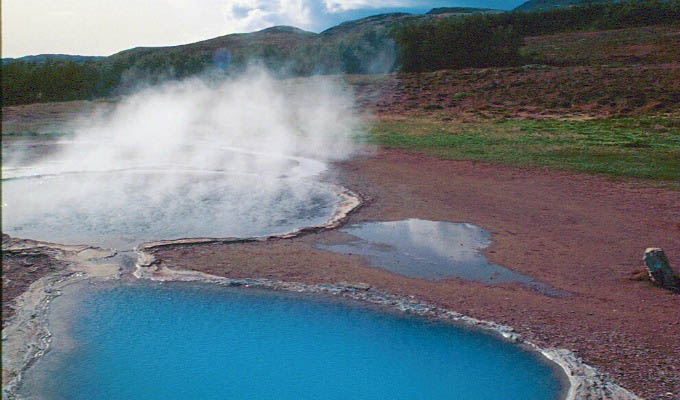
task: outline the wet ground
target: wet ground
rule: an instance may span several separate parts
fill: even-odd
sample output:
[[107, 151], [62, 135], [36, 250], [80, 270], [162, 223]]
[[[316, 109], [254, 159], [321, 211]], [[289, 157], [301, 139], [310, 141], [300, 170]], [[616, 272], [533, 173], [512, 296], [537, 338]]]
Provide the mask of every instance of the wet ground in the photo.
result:
[[48, 274], [65, 269], [68, 264], [56, 259], [50, 251], [43, 250], [21, 251], [8, 251], [5, 247], [6, 242], [10, 239], [3, 234], [2, 269], [2, 326], [5, 327], [8, 322], [10, 317], [14, 315], [13, 300], [26, 291], [31, 284], [42, 277]]

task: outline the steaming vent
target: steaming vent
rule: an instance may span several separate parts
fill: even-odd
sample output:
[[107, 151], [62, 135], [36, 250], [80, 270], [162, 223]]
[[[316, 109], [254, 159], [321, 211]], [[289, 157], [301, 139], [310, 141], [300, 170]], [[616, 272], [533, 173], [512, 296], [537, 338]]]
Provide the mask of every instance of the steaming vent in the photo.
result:
[[252, 70], [236, 79], [196, 78], [145, 89], [75, 121], [74, 135], [66, 139], [29, 139], [3, 144], [3, 231], [13, 236], [70, 244], [86, 244], [127, 250], [144, 241], [193, 237], [240, 237], [266, 235], [290, 231], [297, 227], [321, 224], [333, 214], [339, 199], [333, 188], [319, 180], [327, 162], [349, 157], [358, 149], [355, 137], [361, 125], [353, 110], [351, 94], [330, 79], [274, 80], [263, 70]]

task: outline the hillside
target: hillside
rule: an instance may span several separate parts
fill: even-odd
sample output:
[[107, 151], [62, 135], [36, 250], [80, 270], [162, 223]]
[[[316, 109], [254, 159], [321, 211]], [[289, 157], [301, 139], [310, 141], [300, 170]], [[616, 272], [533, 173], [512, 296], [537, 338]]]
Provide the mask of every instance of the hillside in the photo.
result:
[[141, 82], [153, 84], [169, 79], [184, 78], [213, 68], [231, 74], [242, 72], [251, 62], [259, 63], [280, 76], [296, 76], [320, 73], [365, 73], [388, 72], [394, 69], [395, 45], [389, 34], [394, 25], [405, 20], [438, 17], [406, 14], [388, 14], [380, 16], [373, 16], [344, 23], [318, 34], [287, 26], [275, 26], [257, 32], [232, 34], [184, 45], [161, 47], [139, 47], [125, 50], [107, 57], [44, 55], [3, 60], [2, 77], [3, 105], [24, 104], [33, 102], [74, 100], [123, 93]]
[[198, 42], [183, 45], [163, 47], [140, 47], [127, 50], [117, 53], [106, 58], [100, 64], [104, 70], [108, 71], [115, 75], [124, 70], [132, 71], [137, 77], [152, 81], [160, 76], [183, 77], [197, 73], [211, 66], [227, 69], [233, 66], [243, 66], [249, 59], [258, 59], [270, 64], [282, 62], [284, 57], [293, 49], [316, 38], [318, 34], [287, 26], [275, 26], [256, 32], [231, 34]]
[[24, 62], [42, 64], [46, 62], [59, 61], [72, 61], [76, 63], [81, 64], [86, 62], [104, 58], [105, 57], [95, 56], [67, 55], [68, 54], [40, 54], [38, 55], [31, 55], [22, 57], [14, 58], [2, 58], [2, 63], [4, 64], [14, 62]]
[[321, 32], [322, 35], [330, 36], [344, 34], [359, 30], [367, 29], [388, 27], [396, 23], [414, 20], [421, 16], [407, 13], [388, 13], [386, 14], [380, 14], [345, 22]]
[[[548, 10], [593, 4], [610, 4], [619, 3], [623, 0], [529, 0], [514, 9], [520, 11], [531, 11]], [[632, 0], [625, 0], [630, 1]]]
[[617, 6], [596, 5], [545, 11], [510, 13], [487, 9], [458, 7], [433, 9], [425, 14], [394, 13], [377, 15], [342, 23], [318, 34], [287, 26], [276, 26], [256, 32], [233, 34], [177, 46], [132, 48], [107, 57], [55, 55], [42, 55], [3, 60], [2, 77], [3, 105], [38, 102], [88, 99], [125, 93], [140, 83], [153, 84], [215, 70], [228, 74], [238, 74], [253, 62], [261, 64], [280, 77], [320, 74], [370, 74], [396, 71], [412, 72], [473, 67], [503, 66], [561, 62], [547, 60], [554, 52], [549, 43], [533, 52], [518, 52], [525, 38], [568, 31], [621, 28], [671, 23], [680, 19], [680, 8], [675, 3], [647, 2], [631, 2]]
[[461, 15], [479, 13], [498, 13], [505, 12], [502, 10], [486, 8], [460, 7], [441, 7], [439, 8], [434, 8], [426, 13], [427, 15], [431, 15], [452, 14]]
[[294, 27], [284, 26], [275, 26], [257, 32], [231, 34], [193, 43], [181, 45], [164, 47], [139, 47], [125, 50], [108, 57], [109, 61], [117, 61], [123, 59], [139, 59], [149, 55], [163, 54], [168, 55], [179, 53], [186, 57], [194, 57], [211, 56], [216, 49], [225, 49], [236, 52], [240, 51], [253, 52], [260, 47], [269, 45], [284, 48], [291, 48], [317, 36], [316, 33], [305, 31]]

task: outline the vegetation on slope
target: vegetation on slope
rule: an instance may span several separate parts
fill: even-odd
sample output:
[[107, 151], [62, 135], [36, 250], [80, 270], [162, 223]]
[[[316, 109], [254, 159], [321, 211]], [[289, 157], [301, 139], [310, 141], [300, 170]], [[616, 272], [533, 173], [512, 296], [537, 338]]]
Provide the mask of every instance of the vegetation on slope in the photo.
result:
[[674, 27], [657, 25], [634, 28], [599, 31], [585, 31], [527, 37], [520, 51], [524, 57], [528, 58], [539, 64], [555, 66], [572, 66], [579, 65], [620, 67], [630, 65], [640, 65], [669, 64], [680, 60], [680, 26]]
[[99, 68], [91, 62], [81, 63], [70, 60], [52, 60], [39, 63], [20, 61], [7, 63], [3, 62], [2, 69], [2, 105], [23, 104], [37, 102], [72, 100], [90, 98], [102, 92], [102, 79]]
[[616, 3], [622, 0], [529, 0], [515, 8], [515, 10], [524, 11], [530, 11], [547, 10], [559, 8], [563, 8], [586, 5], [598, 3]]
[[617, 4], [590, 4], [585, 6], [545, 11], [474, 15], [464, 17], [428, 20], [403, 24], [395, 29], [399, 52], [398, 64], [402, 72], [417, 72], [472, 67], [504, 66], [535, 63], [531, 58], [521, 55], [519, 51], [524, 37], [583, 30], [617, 29], [658, 24], [678, 24], [680, 20], [680, 2], [647, 1], [643, 2], [631, 1]]
[[519, 63], [519, 51], [522, 41], [522, 35], [512, 26], [501, 26], [490, 16], [476, 15], [463, 18], [437, 20], [418, 24], [407, 24], [402, 26], [394, 32], [399, 46], [399, 58], [398, 63], [402, 72], [418, 72], [471, 67], [477, 68], [484, 67], [511, 65]]
[[476, 160], [524, 166], [538, 166], [648, 180], [680, 189], [680, 71], [677, 62], [680, 58], [680, 27], [650, 26], [644, 27], [592, 32], [570, 32], [527, 38], [519, 52], [540, 57], [545, 64], [514, 67], [475, 68], [418, 73], [403, 73], [384, 76], [353, 76], [346, 78], [355, 88], [361, 107], [374, 110], [374, 122], [370, 131], [372, 140], [384, 146], [427, 152], [451, 159]]

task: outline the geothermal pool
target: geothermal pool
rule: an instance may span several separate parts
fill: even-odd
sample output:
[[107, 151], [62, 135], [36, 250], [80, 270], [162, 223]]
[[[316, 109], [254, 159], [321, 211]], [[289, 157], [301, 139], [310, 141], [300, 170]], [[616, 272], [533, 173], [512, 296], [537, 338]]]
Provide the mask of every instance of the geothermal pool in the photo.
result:
[[[134, 162], [124, 163], [117, 169], [111, 169], [117, 163], [106, 161], [99, 164], [93, 160], [110, 156], [99, 154], [91, 144], [63, 142], [49, 143], [35, 140], [3, 146], [3, 155], [9, 160], [3, 163], [3, 231], [15, 237], [67, 244], [85, 244], [128, 251], [144, 241], [200, 237], [243, 237], [262, 236], [288, 232], [300, 227], [318, 225], [327, 221], [334, 213], [339, 199], [334, 187], [309, 178], [324, 169], [323, 164], [310, 159], [261, 154], [217, 146], [187, 147], [168, 164], [133, 156]], [[122, 147], [112, 150], [115, 160], [133, 149]], [[71, 154], [67, 157], [49, 158], [53, 152]], [[191, 154], [200, 150], [200, 157]]]
[[171, 170], [139, 170], [131, 171], [69, 173], [57, 175], [6, 179], [2, 181], [3, 201], [3, 231], [13, 236], [67, 244], [85, 244], [108, 248], [131, 249], [137, 244], [147, 241], [197, 237], [248, 237], [287, 232], [301, 226], [319, 225], [329, 219], [335, 210], [338, 197], [331, 188], [317, 183], [215, 172]]
[[562, 385], [555, 370], [537, 355], [487, 333], [419, 318], [372, 309], [324, 297], [186, 283], [139, 283], [125, 284], [99, 283], [69, 289], [74, 293], [55, 299], [50, 318], [54, 335], [53, 349], [29, 370], [19, 393], [29, 398], [45, 395], [52, 399], [148, 399], [153, 398], [176, 399], [198, 398], [279, 399], [557, 399]]

